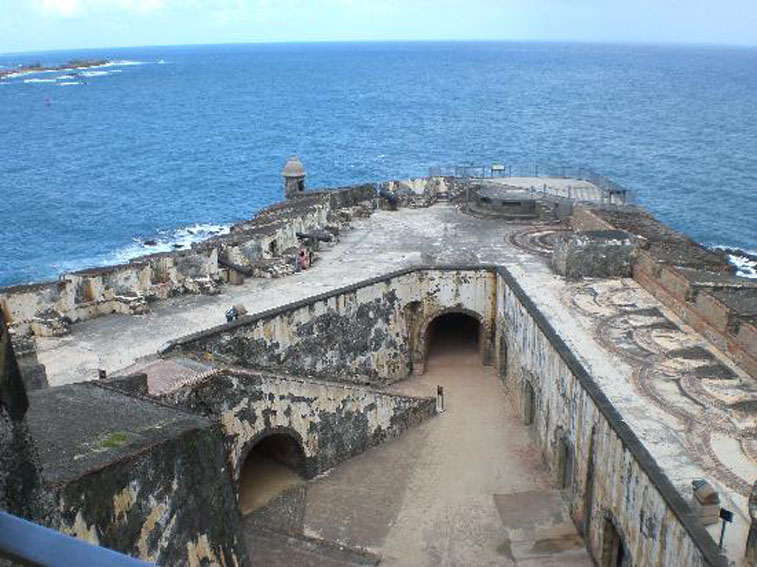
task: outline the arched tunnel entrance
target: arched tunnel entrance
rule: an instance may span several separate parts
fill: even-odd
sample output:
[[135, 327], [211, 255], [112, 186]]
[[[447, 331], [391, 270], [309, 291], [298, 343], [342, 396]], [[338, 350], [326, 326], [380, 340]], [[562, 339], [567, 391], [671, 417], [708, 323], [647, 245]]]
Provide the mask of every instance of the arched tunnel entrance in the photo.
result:
[[482, 329], [479, 320], [472, 315], [460, 312], [450, 312], [439, 315], [428, 324], [425, 337], [426, 363], [445, 358], [469, 358], [478, 356], [481, 349], [482, 337]]
[[291, 487], [303, 481], [304, 477], [305, 458], [304, 453], [298, 441], [286, 433], [274, 433], [263, 438], [254, 445], [248, 453], [240, 472], [239, 483], [239, 503], [241, 514], [246, 515], [267, 504], [271, 499]]

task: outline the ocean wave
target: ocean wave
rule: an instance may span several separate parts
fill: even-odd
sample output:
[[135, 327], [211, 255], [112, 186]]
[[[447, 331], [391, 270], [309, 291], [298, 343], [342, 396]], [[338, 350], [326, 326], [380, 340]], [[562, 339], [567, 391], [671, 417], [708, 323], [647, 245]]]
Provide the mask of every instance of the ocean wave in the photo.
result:
[[110, 74], [110, 71], [84, 71], [80, 74], [85, 77], [91, 77], [106, 76]]
[[746, 250], [720, 245], [715, 245], [710, 248], [725, 252], [727, 256], [729, 264], [735, 267], [735, 272], [737, 276], [753, 279], [757, 279], [757, 251], [753, 250]]
[[108, 67], [131, 66], [137, 66], [147, 64], [147, 62], [140, 61], [126, 60], [113, 60], [105, 64], [97, 67]]
[[49, 79], [33, 78], [31, 79], [24, 79], [23, 82], [26, 83], [55, 83], [57, 79]]
[[230, 225], [205, 223], [199, 223], [188, 226], [167, 230], [158, 230], [153, 236], [135, 237], [132, 243], [116, 251], [114, 260], [119, 263], [128, 261], [139, 256], [156, 253], [190, 249], [193, 243], [200, 242], [212, 237], [230, 233]]
[[151, 236], [137, 237], [129, 244], [113, 251], [68, 261], [56, 262], [51, 265], [52, 274], [67, 273], [97, 266], [103, 266], [123, 264], [141, 256], [158, 253], [189, 249], [192, 243], [202, 241], [214, 236], [230, 233], [230, 225], [202, 223], [191, 225], [174, 229], [158, 230]]
[[728, 262], [736, 268], [736, 274], [742, 277], [753, 279], [757, 279], [757, 258], [733, 254], [728, 254]]
[[80, 85], [83, 83], [76, 81], [66, 81], [62, 82], [58, 82], [58, 85], [61, 86], [67, 86]]

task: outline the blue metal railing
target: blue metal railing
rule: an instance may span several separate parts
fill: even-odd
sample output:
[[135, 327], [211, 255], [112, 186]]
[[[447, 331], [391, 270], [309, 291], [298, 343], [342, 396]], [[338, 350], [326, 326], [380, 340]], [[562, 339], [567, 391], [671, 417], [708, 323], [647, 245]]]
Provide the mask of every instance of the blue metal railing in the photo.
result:
[[33, 567], [146, 567], [153, 564], [143, 562], [103, 547], [96, 546], [56, 531], [0, 511], [0, 558], [10, 560], [18, 564]]

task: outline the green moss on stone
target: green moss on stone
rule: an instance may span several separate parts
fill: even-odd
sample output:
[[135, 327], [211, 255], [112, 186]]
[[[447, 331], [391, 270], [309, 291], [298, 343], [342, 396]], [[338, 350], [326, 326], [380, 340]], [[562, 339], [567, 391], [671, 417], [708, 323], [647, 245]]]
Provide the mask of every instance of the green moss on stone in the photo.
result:
[[100, 442], [99, 447], [107, 449], [115, 448], [125, 445], [129, 440], [129, 436], [127, 433], [119, 432], [114, 432]]

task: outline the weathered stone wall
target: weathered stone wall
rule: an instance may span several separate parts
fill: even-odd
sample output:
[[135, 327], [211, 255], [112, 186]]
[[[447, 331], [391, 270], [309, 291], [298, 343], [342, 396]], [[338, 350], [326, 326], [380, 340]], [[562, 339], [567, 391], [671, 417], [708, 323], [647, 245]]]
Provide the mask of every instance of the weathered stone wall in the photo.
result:
[[584, 532], [584, 537], [595, 560], [600, 560], [609, 525], [615, 526], [635, 567], [666, 565], [726, 565], [711, 537], [698, 522], [690, 509], [641, 443], [580, 363], [507, 271], [502, 268], [499, 282], [501, 320], [505, 323], [500, 361], [506, 368], [506, 383], [529, 423], [532, 419], [535, 437], [559, 487], [563, 484], [573, 519]]
[[435, 399], [394, 395], [362, 387], [284, 377], [252, 372], [226, 371], [166, 395], [161, 400], [219, 421], [224, 433], [227, 456], [233, 476], [237, 480], [247, 454], [258, 441], [273, 433], [285, 433], [295, 439], [302, 449], [305, 459], [301, 472], [307, 477], [312, 477], [388, 439], [396, 437], [403, 431], [435, 414]]
[[552, 265], [556, 273], [572, 280], [588, 277], [618, 278], [631, 276], [636, 243], [632, 236], [624, 231], [616, 230], [593, 230], [570, 233], [563, 233], [555, 239], [552, 261]]
[[38, 520], [46, 526], [98, 545], [164, 566], [209, 565], [243, 565], [247, 552], [239, 533], [239, 518], [231, 475], [226, 460], [221, 429], [217, 424], [199, 416], [157, 403], [153, 400], [128, 396], [115, 389], [113, 381], [98, 383], [74, 384], [31, 392], [27, 419], [30, 432], [38, 447], [43, 491], [51, 502], [51, 512]]
[[41, 489], [38, 458], [26, 418], [28, 400], [19, 369], [16, 363], [13, 347], [2, 313], [0, 313], [0, 509], [31, 520], [36, 520], [47, 514], [48, 502]]
[[571, 227], [577, 231], [604, 230], [615, 230], [614, 226], [600, 217], [589, 207], [582, 206], [574, 206], [570, 221]]
[[[644, 211], [631, 209], [615, 211], [592, 210], [586, 207], [576, 207], [570, 222], [575, 230], [595, 230], [622, 229], [636, 234], [641, 241], [634, 255], [633, 277], [637, 282], [715, 345], [751, 375], [757, 376], [757, 315], [753, 307], [757, 302], [757, 289], [752, 282], [729, 281], [728, 274], [732, 270], [721, 255], [715, 254], [672, 230]], [[742, 293], [749, 296], [747, 302], [737, 296]]]
[[188, 432], [131, 458], [113, 462], [106, 467], [56, 488], [55, 497], [60, 518], [59, 524], [52, 527], [81, 539], [167, 567], [214, 565], [246, 565], [246, 550], [238, 532], [238, 514], [220, 435], [216, 428], [209, 427]]
[[182, 353], [227, 365], [258, 369], [274, 369], [297, 375], [313, 375], [328, 379], [364, 383], [385, 383], [404, 378], [414, 370], [422, 372], [425, 360], [425, 331], [433, 318], [443, 313], [455, 311], [468, 313], [477, 318], [483, 329], [480, 343], [485, 362], [490, 359], [494, 328], [495, 279], [492, 272], [454, 268], [429, 270], [407, 270], [331, 292], [191, 335], [166, 345], [164, 353]]
[[263, 210], [251, 220], [235, 225], [230, 234], [193, 245], [191, 249], [150, 255], [138, 258], [127, 264], [84, 270], [63, 275], [55, 282], [0, 288], [0, 308], [15, 335], [61, 336], [68, 332], [70, 324], [113, 313], [140, 314], [149, 311], [148, 302], [186, 293], [217, 293], [219, 284], [229, 279], [228, 269], [219, 265], [219, 261], [237, 265], [255, 277], [285, 275], [294, 271], [289, 257], [282, 257], [283, 251], [298, 246], [297, 232], [330, 229], [336, 233], [357, 214], [362, 214], [361, 206], [367, 203], [372, 206], [373, 186], [369, 185], [316, 193], [291, 202], [273, 206]]

